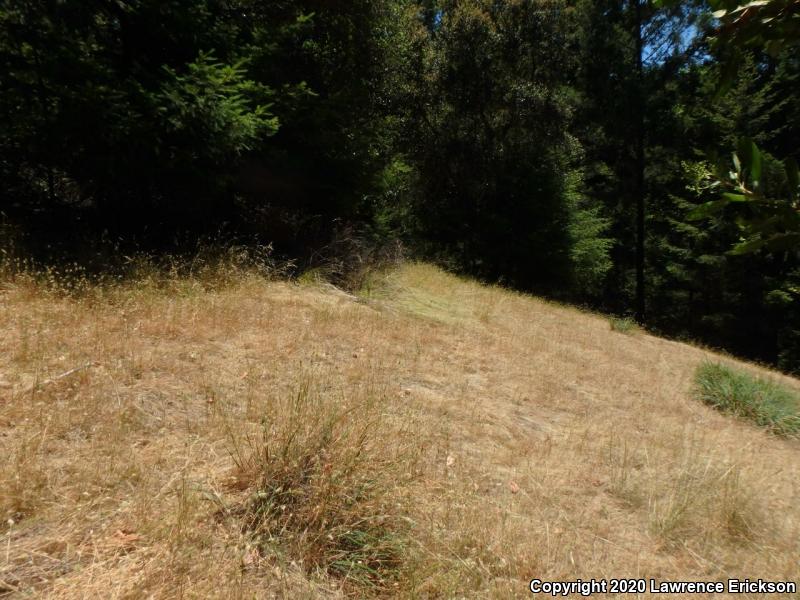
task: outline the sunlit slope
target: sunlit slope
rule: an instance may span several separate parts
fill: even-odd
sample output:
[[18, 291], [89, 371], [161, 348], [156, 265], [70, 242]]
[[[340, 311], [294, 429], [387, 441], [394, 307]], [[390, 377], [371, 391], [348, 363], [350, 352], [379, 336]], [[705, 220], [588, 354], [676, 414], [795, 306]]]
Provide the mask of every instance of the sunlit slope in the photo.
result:
[[[0, 450], [0, 467], [0, 594], [63, 597], [328, 597], [379, 594], [407, 597], [529, 597], [528, 580], [645, 577], [663, 580], [800, 579], [800, 442], [780, 438], [700, 404], [689, 395], [695, 367], [706, 359], [734, 362], [693, 347], [648, 336], [613, 332], [606, 318], [453, 277], [429, 265], [410, 265], [372, 278], [363, 293], [355, 297], [323, 284], [293, 284], [244, 275], [234, 284], [187, 281], [122, 286], [70, 299], [30, 283], [10, 282], [0, 292]], [[361, 533], [369, 522], [396, 536], [397, 553], [381, 554], [338, 542], [341, 531]], [[295, 494], [255, 527], [255, 499], [278, 493], [269, 482], [278, 479]], [[318, 415], [331, 413], [331, 433], [315, 437]], [[285, 459], [271, 444], [273, 438], [300, 458]], [[370, 490], [368, 502], [347, 487]], [[796, 380], [769, 374], [796, 388]]]

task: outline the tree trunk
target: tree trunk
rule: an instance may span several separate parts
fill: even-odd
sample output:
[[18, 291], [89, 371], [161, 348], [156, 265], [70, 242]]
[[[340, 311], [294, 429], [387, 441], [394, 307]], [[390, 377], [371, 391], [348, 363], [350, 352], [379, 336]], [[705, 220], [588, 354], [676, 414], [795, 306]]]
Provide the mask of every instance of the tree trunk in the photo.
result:
[[635, 0], [635, 16], [636, 64], [636, 89], [635, 134], [636, 172], [635, 177], [636, 225], [636, 294], [635, 315], [637, 322], [644, 324], [646, 317], [645, 286], [645, 188], [644, 181], [645, 159], [645, 124], [644, 120], [645, 108], [643, 62], [642, 0]]

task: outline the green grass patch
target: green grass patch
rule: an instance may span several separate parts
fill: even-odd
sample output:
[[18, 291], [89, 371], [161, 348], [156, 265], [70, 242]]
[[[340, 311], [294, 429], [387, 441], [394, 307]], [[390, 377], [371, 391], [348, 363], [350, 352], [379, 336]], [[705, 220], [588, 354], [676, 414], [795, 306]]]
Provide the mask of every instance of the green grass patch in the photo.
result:
[[694, 394], [696, 398], [724, 412], [745, 418], [782, 436], [800, 436], [800, 393], [783, 386], [772, 380], [764, 379], [714, 363], [705, 363], [699, 366], [695, 374], [694, 387]]
[[629, 317], [614, 317], [610, 319], [610, 326], [612, 331], [628, 334], [632, 334], [639, 331], [639, 327], [635, 320]]

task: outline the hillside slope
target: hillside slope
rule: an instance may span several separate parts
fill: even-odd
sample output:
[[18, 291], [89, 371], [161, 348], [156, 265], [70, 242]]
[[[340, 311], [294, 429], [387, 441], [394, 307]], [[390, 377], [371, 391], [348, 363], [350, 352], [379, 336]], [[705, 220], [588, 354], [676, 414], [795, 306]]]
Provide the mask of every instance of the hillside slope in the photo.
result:
[[[694, 401], [689, 395], [694, 369], [705, 359], [737, 363], [697, 348], [644, 335], [613, 332], [605, 318], [456, 278], [427, 265], [409, 265], [375, 278], [358, 298], [323, 284], [292, 284], [244, 274], [233, 283], [219, 286], [196, 280], [121, 285], [72, 297], [23, 281], [9, 281], [0, 293], [0, 597], [314, 598], [381, 593], [406, 597], [528, 597], [529, 579], [653, 577], [661, 580], [800, 579], [800, 442], [781, 439]], [[799, 382], [770, 373], [795, 388]]]

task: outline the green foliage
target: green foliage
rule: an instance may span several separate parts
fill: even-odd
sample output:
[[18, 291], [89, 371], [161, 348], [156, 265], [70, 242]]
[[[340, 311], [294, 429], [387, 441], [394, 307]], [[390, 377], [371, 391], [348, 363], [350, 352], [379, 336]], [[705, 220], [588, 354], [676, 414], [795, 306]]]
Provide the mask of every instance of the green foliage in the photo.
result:
[[[610, 250], [612, 262], [606, 281], [603, 305], [613, 312], [622, 313], [635, 309], [639, 320], [645, 316], [652, 280], [647, 270], [651, 252], [651, 206], [655, 200], [651, 183], [654, 169], [658, 169], [657, 161], [653, 160], [654, 141], [672, 137], [674, 129], [673, 116], [668, 113], [675, 107], [659, 98], [663, 82], [681, 60], [682, 42], [694, 21], [694, 12], [680, 8], [657, 10], [646, 3], [609, 1], [581, 2], [576, 5], [576, 27], [570, 41], [580, 59], [575, 66], [574, 85], [578, 91], [574, 131], [585, 147], [585, 169], [587, 181], [587, 195], [602, 204], [604, 215], [610, 219], [608, 234], [615, 242]], [[667, 123], [673, 126], [662, 131], [655, 132]]]
[[[278, 131], [278, 118], [270, 114], [268, 105], [259, 104], [253, 107], [250, 98], [262, 99], [271, 97], [271, 90], [267, 87], [246, 79], [245, 62], [240, 61], [233, 65], [227, 65], [217, 62], [212, 55], [201, 52], [198, 58], [187, 65], [188, 71], [184, 76], [165, 65], [165, 81], [157, 97], [157, 110], [162, 120], [162, 131], [168, 136], [179, 137], [182, 145], [195, 147], [197, 152], [207, 151], [208, 162], [221, 163], [228, 157], [236, 157], [253, 148], [257, 141]], [[197, 162], [197, 154], [191, 158]], [[208, 143], [209, 137], [215, 143]]]
[[[705, 218], [733, 203], [746, 203], [746, 214], [739, 216], [746, 237], [732, 248], [733, 254], [747, 254], [761, 249], [778, 252], [800, 248], [800, 205], [797, 201], [798, 193], [798, 172], [796, 159], [790, 156], [784, 161], [786, 177], [782, 192], [789, 198], [778, 198], [765, 192], [762, 183], [762, 153], [755, 141], [747, 137], [740, 137], [733, 159], [734, 170], [726, 177], [722, 166], [717, 175], [721, 188], [731, 190], [723, 193], [721, 199], [709, 202], [690, 213], [690, 218], [697, 219]], [[737, 0], [712, 0], [710, 4], [715, 18], [720, 20], [720, 26], [713, 36], [713, 45], [729, 52], [723, 62], [720, 81], [720, 93], [729, 92], [746, 56], [744, 52], [748, 49], [762, 50], [779, 59], [782, 52], [800, 42], [800, 4], [795, 0], [759, 0], [742, 3]]]
[[738, 0], [710, 0], [709, 4], [714, 11], [713, 16], [720, 21], [721, 25], [715, 37], [717, 43], [736, 46], [742, 48], [763, 48], [772, 55], [777, 55], [787, 48], [797, 44], [800, 39], [800, 4], [795, 0], [752, 0], [743, 3]]
[[632, 334], [639, 331], [639, 326], [634, 319], [627, 317], [614, 317], [609, 320], [611, 330], [614, 331], [625, 334]]
[[435, 250], [461, 265], [462, 269], [490, 279], [502, 279], [519, 286], [563, 294], [573, 285], [596, 288], [608, 267], [608, 242], [604, 238], [605, 224], [597, 208], [584, 199], [574, 174], [580, 157], [580, 144], [568, 133], [572, 98], [558, 70], [571, 60], [564, 43], [569, 26], [562, 1], [496, 3], [480, 0], [442, 3], [440, 21], [417, 28], [415, 51], [420, 70], [409, 83], [403, 148], [417, 174], [418, 188], [411, 201], [423, 238], [434, 242]]
[[779, 435], [792, 436], [800, 434], [800, 393], [783, 386], [773, 381], [757, 378], [747, 373], [734, 370], [719, 364], [704, 363], [696, 370], [694, 393], [696, 398], [724, 412], [748, 419], [760, 426], [765, 427]]
[[610, 255], [614, 240], [606, 236], [610, 225], [610, 220], [601, 216], [601, 209], [598, 205], [588, 202], [584, 194], [584, 183], [582, 175], [576, 171], [567, 174], [566, 183], [566, 199], [569, 211], [568, 231], [571, 239], [570, 258], [573, 287], [588, 296], [600, 294], [607, 275], [613, 266]]
[[723, 174], [707, 175], [712, 182], [709, 187], [716, 185], [721, 189], [732, 190], [722, 193], [720, 198], [709, 201], [694, 208], [686, 217], [691, 220], [706, 219], [730, 206], [738, 207], [747, 211], [740, 215], [739, 222], [746, 237], [731, 249], [731, 254], [748, 254], [762, 249], [774, 252], [789, 250], [800, 247], [800, 205], [797, 201], [798, 193], [798, 171], [796, 161], [791, 157], [784, 162], [785, 179], [780, 185], [789, 198], [785, 199], [771, 197], [765, 192], [762, 177], [764, 158], [757, 145], [749, 137], [739, 139], [738, 150], [733, 156], [733, 169], [725, 179]]
[[277, 213], [319, 213], [324, 207], [329, 217], [356, 215], [366, 192], [375, 187], [375, 177], [384, 159], [376, 140], [383, 123], [374, 109], [383, 76], [381, 50], [392, 42], [384, 38], [388, 3], [360, 2], [337, 8], [312, 1], [288, 0], [267, 4], [244, 0], [232, 1], [73, 3], [8, 1], [0, 12], [0, 87], [0, 167], [5, 183], [1, 208], [29, 220], [78, 206], [93, 210], [103, 226], [136, 233], [161, 228], [168, 239], [178, 228], [216, 229], [222, 222], [237, 220], [241, 228], [260, 229]]
[[[710, 37], [714, 49], [728, 51], [720, 82], [720, 91], [723, 93], [729, 90], [735, 79], [746, 50], [763, 50], [775, 57], [797, 45], [800, 40], [800, 3], [796, 0], [716, 0], [709, 0], [708, 5], [712, 12], [711, 14], [718, 22], [718, 26]], [[675, 7], [681, 4], [681, 0], [652, 0], [655, 7]]]
[[52, 210], [58, 205], [82, 204], [105, 210], [107, 223], [130, 220], [152, 224], [166, 213], [181, 213], [181, 217], [221, 201], [229, 203], [229, 181], [244, 153], [277, 132], [278, 120], [268, 107], [274, 97], [270, 88], [250, 80], [235, 36], [247, 33], [242, 23], [234, 20], [221, 6], [211, 0], [188, 3], [124, 2], [107, 4], [46, 2], [32, 3], [11, 0], [0, 13], [0, 61], [5, 67], [0, 114], [5, 135], [0, 143], [0, 166], [16, 176], [10, 209], [31, 211], [44, 202]]
[[[780, 364], [782, 369], [796, 371], [798, 315], [793, 303], [772, 303], [767, 300], [774, 291], [795, 299], [787, 290], [799, 257], [793, 251], [731, 254], [730, 249], [750, 237], [744, 220], [753, 216], [753, 205], [739, 201], [742, 194], [715, 177], [723, 163], [726, 183], [731, 162], [718, 160], [712, 149], [737, 147], [737, 141], [745, 136], [756, 142], [760, 157], [759, 192], [770, 198], [786, 197], [783, 167], [773, 156], [794, 147], [788, 132], [796, 132], [795, 105], [790, 83], [794, 80], [797, 61], [786, 55], [775, 59], [752, 55], [742, 57], [740, 75], [726, 96], [716, 95], [722, 61], [718, 53], [699, 36], [691, 45], [699, 54], [679, 54], [646, 67], [644, 85], [647, 101], [645, 124], [646, 278], [649, 329], [683, 339], [698, 339], [743, 355]], [[632, 31], [621, 6], [611, 3], [605, 6], [609, 18], [594, 17], [581, 38], [587, 55], [583, 73], [586, 102], [581, 106], [579, 134], [587, 149], [587, 194], [602, 200], [611, 225], [613, 267], [607, 278], [603, 307], [621, 315], [631, 310], [634, 289], [633, 164], [628, 120], [633, 74], [625, 56], [630, 54]]]

